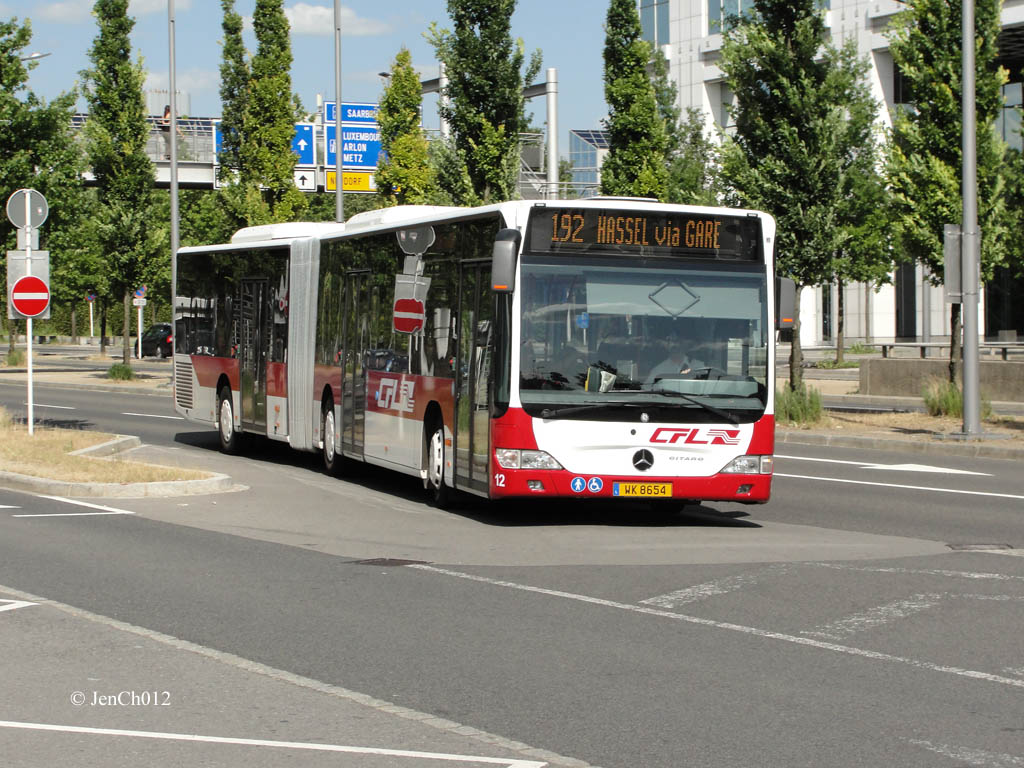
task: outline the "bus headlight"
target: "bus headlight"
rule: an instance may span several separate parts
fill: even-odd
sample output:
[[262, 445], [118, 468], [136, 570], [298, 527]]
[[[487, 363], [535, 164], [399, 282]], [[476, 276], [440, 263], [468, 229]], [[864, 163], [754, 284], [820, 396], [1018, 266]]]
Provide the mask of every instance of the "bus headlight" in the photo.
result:
[[724, 473], [747, 474], [771, 474], [773, 467], [773, 457], [769, 455], [758, 456], [754, 455], [745, 455], [737, 457], [733, 460], [719, 472]]
[[530, 469], [559, 470], [563, 467], [546, 452], [537, 450], [526, 450], [499, 448], [494, 451], [498, 465], [505, 469]]

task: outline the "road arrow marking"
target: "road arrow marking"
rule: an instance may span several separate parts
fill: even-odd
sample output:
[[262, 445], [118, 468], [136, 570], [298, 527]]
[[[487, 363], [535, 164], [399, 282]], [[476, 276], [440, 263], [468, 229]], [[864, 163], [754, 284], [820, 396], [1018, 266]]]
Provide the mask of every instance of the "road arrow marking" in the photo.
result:
[[776, 458], [847, 465], [854, 466], [864, 469], [907, 471], [984, 476], [991, 476], [991, 474], [979, 472], [917, 464], [887, 464], [830, 459], [815, 457], [809, 457], [782, 455], [776, 454]]
[[37, 603], [25, 601], [0, 599], [0, 612], [12, 610], [19, 608], [37, 605]]

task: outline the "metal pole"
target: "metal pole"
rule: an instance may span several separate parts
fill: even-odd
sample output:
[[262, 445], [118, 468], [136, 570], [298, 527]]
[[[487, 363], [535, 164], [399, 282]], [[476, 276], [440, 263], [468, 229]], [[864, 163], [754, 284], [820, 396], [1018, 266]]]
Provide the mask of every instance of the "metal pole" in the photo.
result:
[[[33, 317], [26, 317], [27, 346], [27, 421], [28, 433], [31, 437], [34, 433], [34, 409], [33, 386]], [[25, 190], [25, 229], [26, 241], [25, 245], [26, 259], [26, 276], [31, 276], [32, 247], [31, 190]]]
[[342, 158], [342, 88], [341, 81], [342, 77], [341, 54], [341, 15], [340, 0], [334, 0], [335, 74], [335, 92], [336, 110], [335, 121], [336, 143], [336, 164], [335, 168], [336, 176], [336, 203], [335, 218], [336, 222], [344, 222]]
[[[176, 145], [177, 128], [176, 115], [175, 17], [174, 0], [168, 0], [169, 34], [169, 74], [170, 91], [169, 100], [171, 108], [170, 145], [170, 203], [171, 277], [172, 325], [174, 322], [174, 296], [176, 288], [176, 263], [179, 244], [178, 172]], [[140, 306], [139, 317], [139, 356], [141, 360], [142, 316]], [[172, 387], [174, 385], [172, 364]], [[173, 359], [173, 349], [171, 354]]]
[[558, 197], [559, 169], [558, 164], [558, 128], [557, 111], [558, 93], [557, 69], [549, 67], [546, 71], [546, 103], [548, 140], [547, 153], [547, 199], [554, 199]]
[[981, 435], [980, 420], [978, 318], [980, 249], [977, 214], [975, 80], [975, 43], [974, 2], [965, 0], [962, 4], [962, 146], [963, 164], [962, 193], [963, 211], [962, 215], [963, 365], [963, 432], [966, 437]]

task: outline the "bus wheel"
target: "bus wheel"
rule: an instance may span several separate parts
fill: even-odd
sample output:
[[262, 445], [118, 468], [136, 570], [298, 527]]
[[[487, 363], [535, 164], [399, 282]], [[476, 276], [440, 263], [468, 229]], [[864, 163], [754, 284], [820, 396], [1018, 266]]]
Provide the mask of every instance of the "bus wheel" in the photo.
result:
[[321, 428], [321, 435], [323, 446], [322, 453], [325, 470], [329, 475], [336, 476], [340, 473], [341, 458], [336, 451], [336, 426], [334, 406], [332, 400], [328, 399], [325, 403], [322, 411]]
[[234, 417], [231, 393], [229, 388], [223, 387], [219, 392], [218, 415], [218, 425], [221, 450], [228, 454], [235, 454], [239, 451], [240, 435], [234, 426]]
[[435, 506], [442, 509], [447, 508], [450, 502], [450, 490], [446, 484], [444, 479], [445, 457], [446, 449], [443, 423], [438, 423], [429, 439], [427, 463], [427, 470], [428, 490]]

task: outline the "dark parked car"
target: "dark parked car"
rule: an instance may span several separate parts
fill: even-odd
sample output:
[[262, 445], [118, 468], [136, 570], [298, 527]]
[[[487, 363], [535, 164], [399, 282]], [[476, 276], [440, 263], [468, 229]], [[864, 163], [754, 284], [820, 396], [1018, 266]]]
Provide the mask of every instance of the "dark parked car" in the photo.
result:
[[152, 356], [162, 358], [170, 356], [173, 348], [172, 324], [168, 323], [156, 323], [149, 327], [143, 334], [141, 341], [141, 352], [143, 357]]

